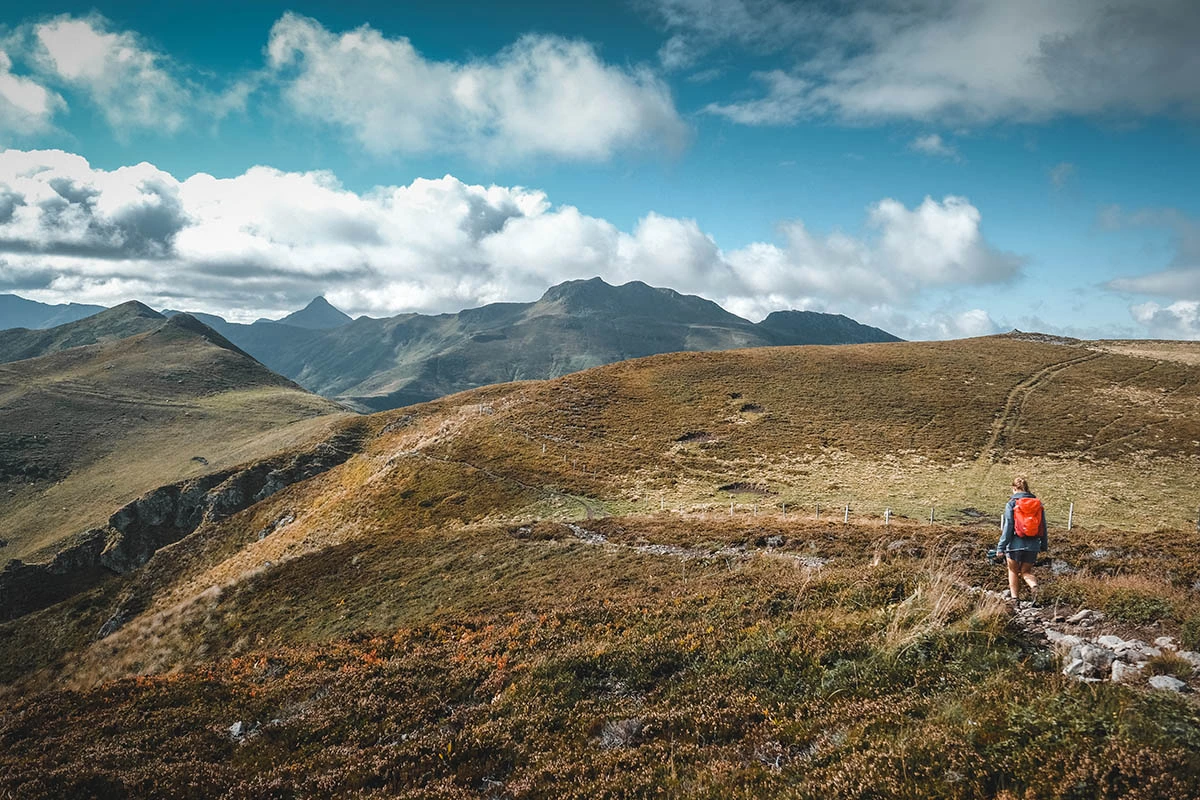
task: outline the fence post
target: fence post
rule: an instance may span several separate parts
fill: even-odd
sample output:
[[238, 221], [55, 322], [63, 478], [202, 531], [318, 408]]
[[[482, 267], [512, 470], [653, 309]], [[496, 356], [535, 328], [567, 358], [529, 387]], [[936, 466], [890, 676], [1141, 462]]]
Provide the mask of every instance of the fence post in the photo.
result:
[[930, 522], [932, 524], [933, 524], [935, 520], [935, 507], [931, 505]]
[[819, 502], [817, 505], [816, 503], [815, 518], [817, 520], [819, 520], [820, 516], [820, 507]]
[[1071, 531], [1073, 524], [1073, 501], [1069, 506], [1067, 529], [1069, 531]]
[[890, 523], [891, 508], [885, 508], [885, 513], [884, 518], [885, 526], [888, 526]]
[[730, 505], [730, 509], [729, 513], [731, 517], [734, 516], [734, 502], [731, 501]]
[[757, 518], [757, 503], [754, 503], [752, 507], [752, 515]]
[[849, 511], [849, 507], [848, 502], [845, 506], [844, 515], [844, 524], [848, 524]]

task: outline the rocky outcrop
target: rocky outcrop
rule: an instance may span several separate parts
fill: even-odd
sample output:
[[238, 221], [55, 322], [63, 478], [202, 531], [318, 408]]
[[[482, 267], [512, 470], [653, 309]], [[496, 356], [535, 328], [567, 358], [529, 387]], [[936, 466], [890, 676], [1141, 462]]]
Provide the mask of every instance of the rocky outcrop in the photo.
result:
[[156, 551], [183, 538], [202, 524], [226, 518], [272, 495], [286, 487], [312, 477], [343, 463], [360, 448], [363, 435], [361, 426], [351, 427], [308, 451], [277, 457], [245, 467], [222, 471], [155, 489], [114, 512], [105, 527], [83, 532], [46, 564], [27, 564], [12, 559], [0, 573], [0, 620], [12, 619], [53, 604], [112, 575], [125, 575], [145, 564]]

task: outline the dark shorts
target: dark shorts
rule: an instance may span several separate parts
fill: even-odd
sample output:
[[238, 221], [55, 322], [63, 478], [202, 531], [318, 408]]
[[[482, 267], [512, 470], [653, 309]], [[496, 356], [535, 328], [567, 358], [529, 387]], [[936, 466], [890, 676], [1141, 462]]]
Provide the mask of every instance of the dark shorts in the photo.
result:
[[1006, 552], [1007, 559], [1020, 563], [1032, 564], [1036, 563], [1038, 554], [1036, 551], [1018, 550], [1015, 550]]

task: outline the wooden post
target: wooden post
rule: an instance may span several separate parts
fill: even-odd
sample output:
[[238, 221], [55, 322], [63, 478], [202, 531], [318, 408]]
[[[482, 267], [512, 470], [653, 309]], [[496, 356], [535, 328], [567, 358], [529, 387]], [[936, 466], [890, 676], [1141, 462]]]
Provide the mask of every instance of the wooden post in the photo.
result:
[[754, 503], [752, 507], [752, 513], [754, 517], [757, 517], [757, 503]]
[[888, 526], [890, 523], [891, 508], [885, 508], [885, 514], [884, 516], [885, 526]]
[[819, 504], [820, 503], [816, 504], [815, 515], [815, 519], [819, 521], [820, 515], [820, 508]]
[[931, 506], [930, 521], [931, 524], [933, 524], [935, 520], [935, 507]]
[[1197, 511], [1197, 520], [1196, 525], [1197, 531], [1200, 531], [1200, 508], [1198, 508]]
[[731, 517], [734, 516], [734, 502], [731, 501], [730, 506], [730, 511], [729, 513]]
[[1067, 529], [1069, 532], [1072, 528], [1073, 522], [1073, 501], [1069, 506], [1068, 520], [1067, 525]]
[[543, 456], [546, 452], [546, 444], [543, 442], [541, 447]]
[[665, 500], [660, 494], [660, 511], [664, 510], [665, 508]]
[[844, 511], [844, 524], [848, 524], [849, 510], [849, 506], [847, 502]]
[[786, 517], [786, 502], [782, 502], [782, 515]]

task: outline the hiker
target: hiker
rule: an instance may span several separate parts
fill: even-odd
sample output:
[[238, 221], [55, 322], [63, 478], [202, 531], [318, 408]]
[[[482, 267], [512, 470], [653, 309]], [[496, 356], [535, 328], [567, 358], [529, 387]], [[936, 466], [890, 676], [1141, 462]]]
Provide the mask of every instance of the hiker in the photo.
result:
[[1048, 539], [1043, 505], [1030, 490], [1027, 478], [1019, 476], [1012, 481], [1012, 495], [1005, 508], [1001, 522], [1001, 537], [996, 551], [1006, 559], [1010, 592], [1014, 602], [1018, 601], [1021, 579], [1027, 584], [1035, 602], [1037, 598], [1038, 582], [1032, 571], [1039, 553], [1048, 551]]

